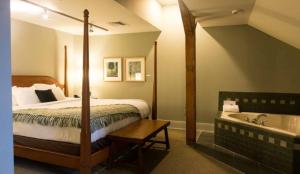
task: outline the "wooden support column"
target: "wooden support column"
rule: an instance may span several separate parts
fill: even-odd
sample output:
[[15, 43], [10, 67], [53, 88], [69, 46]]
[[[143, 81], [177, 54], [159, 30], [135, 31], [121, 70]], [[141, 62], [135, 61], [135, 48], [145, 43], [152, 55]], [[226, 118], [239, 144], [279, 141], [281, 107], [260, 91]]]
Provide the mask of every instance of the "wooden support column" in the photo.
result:
[[67, 55], [68, 55], [67, 47], [65, 44], [64, 49], [64, 90], [65, 96], [69, 97], [68, 96], [68, 62], [67, 58], [68, 59]]
[[89, 78], [89, 29], [88, 20], [89, 14], [88, 10], [84, 10], [84, 27], [83, 48], [83, 72], [82, 93], [82, 112], [81, 129], [80, 160], [80, 174], [91, 174], [91, 141], [90, 120], [90, 99]]
[[155, 41], [154, 48], [154, 68], [153, 85], [153, 91], [152, 108], [152, 120], [157, 120], [157, 41]]
[[183, 0], [178, 0], [180, 9], [185, 32], [186, 62], [186, 140], [187, 144], [192, 144], [196, 142], [196, 36], [195, 32], [196, 26], [195, 18], [194, 17], [188, 9]]

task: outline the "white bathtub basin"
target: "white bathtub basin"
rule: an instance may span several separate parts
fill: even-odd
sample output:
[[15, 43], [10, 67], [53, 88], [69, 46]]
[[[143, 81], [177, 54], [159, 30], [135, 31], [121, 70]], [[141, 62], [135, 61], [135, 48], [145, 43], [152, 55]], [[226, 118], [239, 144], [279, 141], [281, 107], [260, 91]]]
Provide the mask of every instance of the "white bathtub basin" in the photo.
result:
[[270, 114], [266, 113], [267, 117], [260, 117], [260, 122], [263, 122], [263, 125], [252, 123], [254, 119], [255, 119], [262, 113], [252, 113], [246, 112], [238, 113], [222, 112], [221, 117], [222, 118], [241, 123], [258, 127], [263, 128], [270, 130], [287, 134], [294, 136], [299, 136], [300, 134], [300, 116], [292, 115], [288, 115]]

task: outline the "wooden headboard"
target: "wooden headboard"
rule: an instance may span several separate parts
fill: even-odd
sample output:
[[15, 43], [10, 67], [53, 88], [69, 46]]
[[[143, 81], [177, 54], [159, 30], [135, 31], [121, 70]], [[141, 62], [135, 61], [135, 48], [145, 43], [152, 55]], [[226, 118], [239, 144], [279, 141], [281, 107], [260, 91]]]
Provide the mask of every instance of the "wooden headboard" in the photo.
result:
[[12, 84], [13, 86], [22, 87], [29, 87], [36, 83], [50, 84], [54, 84], [59, 87], [63, 89], [64, 89], [64, 85], [60, 84], [57, 80], [49, 76], [45, 76], [31, 75], [13, 75], [12, 78]]

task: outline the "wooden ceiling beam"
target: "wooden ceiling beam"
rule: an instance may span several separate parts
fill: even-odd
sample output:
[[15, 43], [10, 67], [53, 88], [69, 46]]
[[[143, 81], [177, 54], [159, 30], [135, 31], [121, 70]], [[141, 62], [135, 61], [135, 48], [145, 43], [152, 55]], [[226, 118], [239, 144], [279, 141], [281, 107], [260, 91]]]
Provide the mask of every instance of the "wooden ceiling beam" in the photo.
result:
[[179, 5], [181, 13], [181, 15], [183, 22], [184, 30], [186, 34], [193, 33], [195, 33], [196, 26], [196, 22], [195, 18], [191, 12], [189, 10], [186, 5], [183, 1], [184, 0], [178, 0]]
[[179, 5], [185, 33], [185, 40], [186, 47], [185, 45], [186, 53], [186, 143], [188, 144], [192, 144], [196, 142], [196, 38], [195, 31], [197, 24], [196, 26], [195, 18], [191, 13], [185, 4], [182, 0], [178, 0]]

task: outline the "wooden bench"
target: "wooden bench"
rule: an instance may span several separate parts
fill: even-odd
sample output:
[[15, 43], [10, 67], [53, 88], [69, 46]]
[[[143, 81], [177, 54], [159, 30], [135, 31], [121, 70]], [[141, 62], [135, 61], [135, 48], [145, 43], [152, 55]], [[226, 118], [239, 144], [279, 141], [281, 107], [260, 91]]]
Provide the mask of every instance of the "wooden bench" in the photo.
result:
[[[111, 142], [109, 165], [111, 167], [114, 162], [114, 144], [120, 142], [133, 143], [137, 145], [138, 151], [138, 163], [139, 173], [144, 173], [143, 155], [142, 150], [144, 146], [147, 142], [151, 142], [150, 143], [147, 147], [148, 148], [157, 143], [165, 144], [166, 145], [166, 149], [167, 151], [170, 147], [167, 127], [170, 125], [170, 121], [156, 120], [149, 120], [143, 119], [139, 121], [138, 121], [116, 131], [109, 134], [108, 137]], [[161, 130], [164, 130], [165, 137], [165, 141], [160, 141], [152, 140], [152, 138], [156, 136]]]

